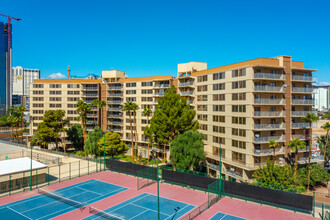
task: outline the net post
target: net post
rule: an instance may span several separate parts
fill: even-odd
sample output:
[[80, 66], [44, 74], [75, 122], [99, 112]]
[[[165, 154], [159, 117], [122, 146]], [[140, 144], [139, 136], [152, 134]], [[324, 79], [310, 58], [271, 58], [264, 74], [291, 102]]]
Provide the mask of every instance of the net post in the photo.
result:
[[96, 171], [97, 173], [98, 171], [98, 170], [97, 163], [98, 165], [97, 160], [97, 156], [95, 159]]
[[103, 160], [104, 170], [105, 172], [105, 133], [104, 135], [104, 156]]

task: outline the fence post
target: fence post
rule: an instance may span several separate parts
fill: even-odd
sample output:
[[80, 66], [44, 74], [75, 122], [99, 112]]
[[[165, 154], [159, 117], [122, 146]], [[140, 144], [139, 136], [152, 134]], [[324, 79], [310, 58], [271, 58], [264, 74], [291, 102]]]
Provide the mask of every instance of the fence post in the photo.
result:
[[312, 216], [315, 217], [315, 192], [313, 192], [313, 209]]
[[48, 168], [48, 176], [47, 177], [48, 181], [48, 185], [50, 185], [50, 180], [49, 167]]
[[60, 164], [59, 166], [59, 183], [60, 181]]
[[79, 170], [78, 168], [79, 172], [79, 178], [80, 176], [80, 159], [79, 162]]
[[23, 193], [25, 190], [25, 172], [23, 172]]
[[36, 170], [36, 188], [38, 188], [38, 170]]
[[98, 165], [97, 160], [97, 156], [95, 159], [96, 168], [96, 172], [98, 172], [98, 170], [97, 163]]
[[71, 181], [71, 161], [69, 164], [69, 178]]
[[11, 194], [11, 175], [9, 175], [9, 197]]
[[322, 215], [321, 219], [323, 220], [324, 218], [324, 203], [322, 203]]
[[89, 158], [87, 158], [88, 162], [88, 176], [89, 174]]

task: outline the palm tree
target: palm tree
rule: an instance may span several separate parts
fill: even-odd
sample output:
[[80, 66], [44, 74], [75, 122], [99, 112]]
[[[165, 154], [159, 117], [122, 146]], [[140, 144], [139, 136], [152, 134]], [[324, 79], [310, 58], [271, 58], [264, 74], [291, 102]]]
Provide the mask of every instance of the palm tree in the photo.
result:
[[138, 156], [138, 149], [137, 144], [138, 140], [137, 127], [136, 112], [139, 108], [139, 107], [136, 103], [132, 103], [132, 109], [134, 114], [135, 128], [135, 148], [137, 152], [136, 152]]
[[326, 142], [324, 146], [324, 160], [323, 164], [325, 168], [326, 151], [327, 146], [328, 142], [329, 134], [330, 127], [330, 123], [328, 122], [327, 122], [322, 126], [320, 127], [326, 131]]
[[275, 140], [271, 139], [269, 142], [269, 148], [272, 148], [273, 150], [273, 162], [275, 162], [275, 150], [278, 145], [279, 147], [279, 142], [278, 144]]
[[76, 112], [79, 114], [79, 118], [77, 119], [81, 120], [81, 122], [83, 133], [83, 137], [85, 143], [87, 139], [86, 126], [87, 113], [90, 112], [90, 105], [86, 103], [81, 100], [78, 100], [77, 105], [77, 107]]
[[129, 115], [130, 126], [131, 132], [131, 150], [132, 162], [134, 162], [134, 155], [133, 150], [134, 152], [133, 139], [133, 131], [132, 122], [131, 115], [133, 108], [133, 102], [129, 101], [127, 101], [122, 107], [122, 109], [123, 111], [127, 111]]
[[[149, 117], [152, 113], [152, 110], [148, 108], [145, 108], [143, 112], [143, 115], [147, 117], [147, 123], [149, 126]], [[149, 150], [150, 144], [149, 143], [149, 139], [148, 141], [148, 155], [147, 153], [148, 157], [148, 164], [149, 162], [149, 157], [150, 159]]]
[[311, 151], [312, 139], [311, 135], [312, 123], [317, 122], [319, 120], [317, 116], [313, 113], [308, 113], [300, 119], [302, 119], [302, 121], [309, 123], [310, 132], [309, 133], [309, 152], [308, 169], [308, 182], [307, 189], [309, 188], [310, 182], [310, 167]]
[[26, 110], [26, 108], [22, 105], [20, 105], [19, 107], [18, 105], [17, 112], [20, 117], [21, 125], [21, 139], [23, 144], [23, 136], [24, 128], [25, 127], [24, 124], [23, 116], [24, 118], [24, 113]]
[[298, 163], [298, 150], [301, 149], [305, 148], [306, 146], [306, 145], [305, 141], [301, 141], [298, 137], [297, 139], [294, 139], [289, 142], [287, 146], [293, 151], [295, 152], [295, 170], [294, 174], [296, 178]]
[[16, 109], [15, 106], [12, 105], [8, 110], [9, 116], [7, 119], [11, 126], [11, 136], [13, 136], [13, 122], [14, 114], [16, 110], [14, 109]]
[[15, 126], [15, 130], [16, 130], [14, 137], [16, 138], [18, 144], [19, 142], [19, 132], [18, 130], [20, 119], [19, 117], [14, 116], [12, 120], [13, 126]]

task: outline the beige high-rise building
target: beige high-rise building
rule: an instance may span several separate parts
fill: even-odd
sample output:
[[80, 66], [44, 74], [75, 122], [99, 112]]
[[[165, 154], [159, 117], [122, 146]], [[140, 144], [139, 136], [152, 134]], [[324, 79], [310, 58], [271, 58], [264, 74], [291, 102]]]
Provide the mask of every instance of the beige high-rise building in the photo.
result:
[[[173, 85], [177, 87], [179, 94], [187, 98], [187, 102], [196, 110], [196, 117], [200, 125], [199, 131], [205, 135], [204, 147], [207, 159], [207, 170], [212, 175], [219, 175], [220, 147], [222, 159], [222, 174], [241, 181], [250, 179], [253, 172], [266, 162], [268, 158], [273, 159], [281, 165], [292, 161], [294, 157], [285, 146], [292, 138], [299, 138], [305, 140], [311, 132], [308, 124], [302, 121], [301, 117], [312, 110], [313, 101], [312, 96], [312, 84], [315, 80], [311, 73], [316, 69], [305, 68], [303, 62], [293, 61], [290, 56], [280, 56], [272, 58], [260, 58], [219, 67], [207, 69], [207, 63], [193, 62], [178, 64], [178, 73], [176, 78], [170, 75], [149, 77], [127, 78], [126, 72], [117, 70], [107, 71], [102, 71], [102, 80], [86, 81], [82, 80], [76, 83], [80, 87], [75, 89], [67, 88], [70, 80], [50, 81], [36, 80], [31, 91], [31, 114], [41, 120], [43, 110], [56, 108], [50, 99], [50, 85], [58, 83], [62, 84], [62, 97], [61, 108], [67, 111], [67, 117], [77, 117], [77, 115], [68, 114], [72, 110], [68, 104], [75, 104], [76, 100], [68, 103], [68, 90], [75, 90], [80, 91], [73, 97], [90, 102], [95, 98], [106, 101], [107, 105], [100, 111], [101, 129], [120, 133], [123, 140], [131, 147], [131, 131], [128, 113], [122, 111], [122, 105], [127, 101], [135, 102], [139, 107], [136, 113], [136, 124], [133, 120], [133, 129], [137, 131], [137, 137], [133, 137], [138, 143], [138, 156], [147, 157], [147, 139], [143, 133], [144, 128], [151, 122], [142, 113], [146, 107], [153, 110], [159, 98], [164, 95], [165, 90]], [[308, 148], [299, 151], [299, 164], [307, 163]], [[164, 151], [163, 147], [153, 147], [152, 154], [162, 159]], [[270, 140], [274, 140], [280, 144], [274, 150], [269, 148], [268, 144]], [[43, 93], [44, 97], [43, 101], [34, 101], [40, 94], [32, 92], [35, 90]], [[313, 154], [312, 162], [323, 161], [319, 155]], [[94, 121], [95, 112], [91, 117], [90, 124]], [[35, 124], [40, 121], [35, 120], [33, 126], [35, 131]], [[165, 156], [169, 157], [167, 147]]]

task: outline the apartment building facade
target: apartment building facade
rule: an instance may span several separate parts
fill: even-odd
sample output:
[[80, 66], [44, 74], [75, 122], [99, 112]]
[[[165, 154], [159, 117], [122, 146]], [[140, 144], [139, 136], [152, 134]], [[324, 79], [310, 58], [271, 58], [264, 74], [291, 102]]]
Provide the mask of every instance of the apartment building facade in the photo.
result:
[[[312, 74], [315, 69], [305, 68], [303, 62], [293, 61], [288, 55], [272, 58], [261, 58], [209, 69], [206, 63], [194, 62], [178, 64], [178, 73], [176, 79], [170, 75], [149, 77], [127, 78], [126, 73], [118, 70], [102, 71], [102, 80], [90, 82], [78, 82], [80, 94], [75, 97], [82, 99], [88, 103], [97, 98], [106, 102], [107, 106], [100, 111], [101, 129], [109, 131], [118, 132], [126, 143], [131, 147], [131, 130], [128, 113], [122, 111], [122, 105], [127, 101], [135, 102], [139, 106], [133, 124], [133, 129], [137, 131], [137, 136], [132, 138], [138, 142], [138, 155], [146, 158], [148, 142], [142, 131], [150, 122], [151, 115], [148, 122], [142, 112], [146, 107], [153, 110], [159, 98], [163, 96], [166, 89], [174, 85], [180, 95], [187, 98], [187, 102], [196, 110], [196, 118], [200, 123], [199, 131], [204, 134], [204, 149], [206, 153], [207, 167], [208, 172], [213, 175], [219, 175], [220, 148], [222, 165], [221, 170], [223, 175], [243, 181], [251, 178], [253, 172], [266, 162], [268, 158], [276, 160], [280, 165], [292, 161], [294, 157], [286, 145], [292, 138], [299, 138], [304, 140], [312, 133], [309, 125], [300, 119], [307, 113], [311, 112], [314, 101], [312, 97], [312, 84], [315, 80]], [[165, 155], [169, 157], [168, 148], [152, 147], [152, 154], [161, 158]], [[308, 148], [299, 151], [299, 164], [307, 163]], [[268, 143], [272, 139], [280, 144], [274, 150], [269, 148]], [[312, 162], [322, 161], [321, 157], [313, 155]], [[49, 85], [42, 88], [49, 91]], [[36, 110], [33, 104], [31, 114]], [[33, 87], [41, 82], [36, 80]], [[91, 119], [95, 117], [96, 112], [91, 115]], [[66, 105], [66, 111], [72, 111]], [[47, 103], [43, 106], [48, 108]], [[36, 95], [31, 93], [31, 97]]]

